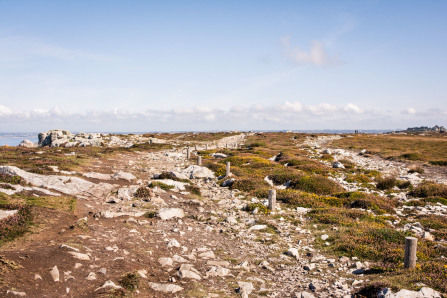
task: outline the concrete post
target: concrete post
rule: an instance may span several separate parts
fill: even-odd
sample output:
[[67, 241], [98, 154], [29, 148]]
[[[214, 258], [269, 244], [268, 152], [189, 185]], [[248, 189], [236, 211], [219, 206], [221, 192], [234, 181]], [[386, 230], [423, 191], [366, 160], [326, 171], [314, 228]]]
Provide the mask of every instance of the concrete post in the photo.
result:
[[190, 149], [191, 148], [187, 147], [187, 159], [190, 159], [191, 151], [190, 153]]
[[276, 208], [276, 190], [274, 189], [270, 189], [268, 193], [268, 209], [273, 210], [277, 209]]
[[197, 145], [195, 145], [195, 151], [199, 150], [198, 149]]
[[413, 237], [405, 237], [405, 247], [404, 264], [404, 268], [407, 269], [414, 269], [416, 265], [416, 261], [417, 259], [416, 255], [417, 249], [417, 238]]
[[230, 177], [231, 173], [230, 168], [230, 162], [226, 162], [226, 176], [224, 177]]
[[202, 164], [202, 158], [203, 157], [199, 156], [197, 158], [197, 165], [201, 166]]

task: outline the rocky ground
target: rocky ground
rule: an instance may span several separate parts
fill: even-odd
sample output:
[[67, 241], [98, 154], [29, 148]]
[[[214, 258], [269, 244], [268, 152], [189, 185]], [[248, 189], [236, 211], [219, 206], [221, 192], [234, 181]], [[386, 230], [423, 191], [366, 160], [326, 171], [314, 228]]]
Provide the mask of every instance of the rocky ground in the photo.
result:
[[[194, 157], [187, 161], [185, 149], [173, 149], [153, 153], [137, 152], [123, 153], [113, 159], [97, 158], [92, 167], [83, 173], [60, 173], [56, 167], [54, 175], [48, 176], [29, 173], [13, 167], [0, 167], [0, 172], [18, 175], [33, 185], [6, 191], [26, 191], [39, 195], [70, 195], [78, 197], [76, 214], [49, 212], [36, 216], [45, 217], [46, 224], [37, 231], [2, 247], [0, 251], [0, 296], [55, 297], [83, 297], [131, 295], [138, 297], [253, 297], [261, 296], [278, 297], [348, 297], [368, 279], [360, 273], [369, 265], [354, 258], [340, 258], [326, 257], [313, 246], [316, 237], [325, 240], [325, 231], [316, 231], [306, 222], [306, 208], [286, 209], [279, 205], [273, 216], [265, 221], [261, 215], [243, 210], [247, 202], [243, 193], [216, 185], [217, 180], [207, 168], [195, 166]], [[179, 177], [187, 176], [200, 191], [201, 196], [194, 195], [184, 182], [168, 180], [154, 180], [153, 178], [164, 171], [173, 172]], [[161, 181], [175, 187], [168, 191], [155, 186], [143, 197], [136, 197], [139, 188], [148, 186], [153, 181]], [[244, 134], [221, 140], [218, 144], [230, 147], [243, 142]], [[413, 297], [440, 297], [427, 287]], [[358, 155], [344, 150], [340, 155], [354, 157], [356, 162], [363, 162]], [[299, 218], [298, 223], [292, 224], [285, 217]], [[325, 146], [327, 139], [317, 144], [307, 143], [314, 146]], [[132, 292], [132, 284], [139, 279], [138, 287]], [[396, 297], [388, 292], [388, 297]]]

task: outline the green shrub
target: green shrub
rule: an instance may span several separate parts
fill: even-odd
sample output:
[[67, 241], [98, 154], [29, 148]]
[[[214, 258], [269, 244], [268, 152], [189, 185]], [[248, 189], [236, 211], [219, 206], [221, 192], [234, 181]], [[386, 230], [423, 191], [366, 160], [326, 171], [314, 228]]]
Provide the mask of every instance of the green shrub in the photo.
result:
[[439, 160], [437, 161], [429, 161], [430, 164], [434, 165], [443, 166], [447, 166], [447, 160]]
[[261, 179], [255, 179], [251, 178], [253, 179], [237, 179], [230, 187], [230, 189], [237, 189], [241, 191], [250, 192], [260, 188], [264, 188], [269, 187], [269, 185], [265, 180]]
[[421, 159], [421, 155], [418, 153], [414, 153], [415, 152], [411, 153], [406, 153], [399, 156], [401, 158], [409, 160], [419, 160]]
[[2, 182], [12, 184], [24, 184], [24, 182], [21, 177], [16, 175], [12, 175], [1, 173], [0, 174], [0, 182]]
[[392, 189], [396, 184], [396, 177], [394, 176], [390, 176], [382, 177], [380, 176], [376, 178], [376, 187], [381, 190], [385, 190]]
[[119, 282], [119, 283], [122, 287], [128, 291], [132, 292], [136, 290], [139, 285], [140, 281], [140, 275], [136, 272], [130, 272], [132, 273], [127, 273]]
[[302, 176], [297, 179], [290, 182], [290, 188], [300, 190], [307, 192], [312, 193], [323, 195], [327, 195], [343, 191], [343, 189], [338, 183], [320, 175], [310, 175]]
[[270, 212], [270, 211], [267, 207], [260, 203], [250, 203], [252, 204], [248, 204], [245, 211], [252, 212], [256, 209], [257, 209], [258, 213], [267, 214], [271, 213]]
[[431, 197], [440, 197], [447, 198], [447, 185], [435, 183], [435, 182], [426, 181], [421, 183], [411, 191], [410, 191], [409, 195], [413, 196], [414, 197], [420, 197], [424, 198]]
[[150, 185], [149, 183], [149, 187], [153, 188], [158, 186], [160, 188], [166, 191], [170, 190], [176, 187], [174, 185], [170, 185], [160, 182], [156, 181], [152, 181]]
[[199, 187], [192, 185], [186, 185], [186, 190], [195, 195], [200, 196], [201, 196], [201, 192]]
[[145, 187], [139, 187], [134, 195], [135, 197], [140, 198], [147, 198], [151, 196], [152, 195], [152, 191], [149, 188]]

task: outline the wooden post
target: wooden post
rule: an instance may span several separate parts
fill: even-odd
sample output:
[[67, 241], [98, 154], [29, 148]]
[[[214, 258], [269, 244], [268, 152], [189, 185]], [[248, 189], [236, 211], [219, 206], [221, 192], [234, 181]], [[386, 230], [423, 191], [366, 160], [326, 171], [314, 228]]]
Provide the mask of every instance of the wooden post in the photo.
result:
[[208, 150], [208, 144], [206, 144], [205, 147], [206, 150]]
[[404, 264], [404, 268], [407, 269], [414, 269], [416, 265], [416, 261], [417, 257], [416, 258], [417, 246], [417, 238], [413, 237], [405, 237], [405, 247]]
[[224, 177], [230, 177], [231, 174], [230, 169], [230, 162], [226, 162], [226, 176]]
[[202, 164], [202, 158], [203, 157], [199, 156], [197, 158], [197, 163], [200, 167]]
[[273, 210], [277, 209], [276, 208], [276, 190], [274, 189], [270, 189], [268, 193], [268, 209]]
[[191, 148], [187, 147], [187, 159], [190, 159], [190, 149]]
[[227, 144], [226, 142], [225, 147], [228, 148], [228, 143]]

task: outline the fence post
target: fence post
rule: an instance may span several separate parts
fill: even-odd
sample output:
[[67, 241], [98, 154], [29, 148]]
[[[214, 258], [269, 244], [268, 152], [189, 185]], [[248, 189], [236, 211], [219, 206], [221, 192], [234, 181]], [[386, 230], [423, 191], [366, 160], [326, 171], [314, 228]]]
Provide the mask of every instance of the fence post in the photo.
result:
[[277, 209], [276, 208], [276, 190], [274, 189], [270, 189], [268, 192], [268, 209], [273, 210]]
[[413, 237], [405, 237], [405, 247], [404, 264], [404, 268], [407, 269], [414, 269], [416, 265], [416, 261], [417, 257], [416, 258], [417, 246], [417, 238]]
[[191, 148], [187, 147], [187, 159], [190, 159], [190, 149]]
[[203, 157], [199, 156], [197, 158], [197, 163], [200, 167], [202, 164], [202, 158]]
[[226, 176], [224, 177], [230, 177], [231, 174], [230, 169], [230, 162], [226, 162]]

